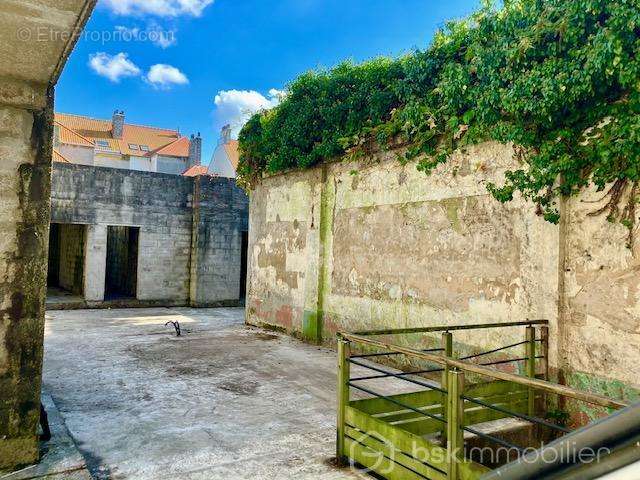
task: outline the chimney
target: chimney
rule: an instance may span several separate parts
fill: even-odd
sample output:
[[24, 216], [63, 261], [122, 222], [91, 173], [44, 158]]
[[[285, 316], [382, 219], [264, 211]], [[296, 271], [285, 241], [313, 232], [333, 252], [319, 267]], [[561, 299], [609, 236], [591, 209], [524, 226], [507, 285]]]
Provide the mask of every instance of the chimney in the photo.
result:
[[197, 137], [192, 134], [190, 139], [189, 154], [189, 158], [188, 163], [190, 168], [197, 165], [201, 165], [202, 145], [202, 140], [200, 132], [198, 132]]
[[228, 144], [231, 140], [231, 134], [232, 130], [231, 125], [227, 124], [222, 129], [220, 140], [220, 144], [223, 145]]
[[112, 134], [113, 138], [118, 139], [123, 139], [123, 133], [125, 121], [125, 115], [124, 111], [120, 111], [116, 110], [113, 115], [112, 122]]

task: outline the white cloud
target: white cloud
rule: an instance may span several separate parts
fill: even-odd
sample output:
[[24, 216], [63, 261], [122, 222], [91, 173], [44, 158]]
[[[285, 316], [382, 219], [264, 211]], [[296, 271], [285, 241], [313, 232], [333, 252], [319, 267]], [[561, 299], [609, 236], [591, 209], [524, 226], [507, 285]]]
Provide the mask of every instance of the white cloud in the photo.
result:
[[275, 89], [271, 89], [267, 97], [256, 91], [250, 90], [234, 90], [220, 91], [216, 96], [214, 102], [216, 106], [215, 114], [217, 127], [221, 127], [229, 123], [232, 127], [232, 135], [236, 138], [241, 129], [246, 123], [252, 115], [260, 111], [272, 108], [278, 105], [284, 96], [285, 92]]
[[114, 56], [108, 54], [103, 52], [99, 52], [90, 56], [89, 65], [98, 75], [108, 78], [112, 83], [118, 83], [122, 78], [129, 77], [135, 77], [140, 75], [141, 71], [128, 57], [127, 53], [120, 53]]
[[214, 0], [102, 0], [102, 4], [116, 14], [121, 15], [133, 15], [137, 16], [148, 15], [153, 15], [163, 17], [175, 17], [183, 15], [188, 15], [196, 17], [201, 16], [203, 11], [210, 5], [214, 3]]
[[162, 64], [156, 64], [151, 67], [146, 77], [146, 80], [155, 87], [161, 89], [168, 89], [175, 85], [184, 85], [189, 83], [187, 76], [178, 69], [170, 65]]

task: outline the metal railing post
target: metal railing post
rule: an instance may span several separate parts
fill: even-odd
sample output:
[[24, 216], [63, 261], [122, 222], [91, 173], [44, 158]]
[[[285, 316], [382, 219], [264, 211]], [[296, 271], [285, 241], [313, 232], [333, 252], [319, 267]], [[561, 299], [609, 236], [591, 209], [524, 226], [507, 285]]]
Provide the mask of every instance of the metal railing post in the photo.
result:
[[544, 380], [548, 381], [550, 380], [549, 363], [549, 327], [547, 326], [540, 327], [541, 337], [541, 356], [544, 356], [541, 360], [542, 371], [544, 376]]
[[459, 464], [464, 458], [464, 400], [462, 397], [464, 394], [464, 372], [457, 369], [450, 369], [447, 384], [448, 395], [447, 396], [447, 451], [448, 473], [447, 478], [450, 480], [458, 480], [460, 471]]
[[348, 406], [350, 398], [350, 388], [349, 384], [350, 378], [350, 364], [349, 360], [350, 354], [350, 342], [342, 338], [338, 338], [338, 375], [337, 402], [338, 406], [337, 425], [336, 457], [339, 465], [345, 467], [348, 463], [348, 459], [345, 453], [345, 437], [346, 415], [346, 407]]
[[[542, 326], [540, 329], [541, 353], [542, 358], [541, 361], [541, 367], [543, 375], [543, 379], [546, 381], [550, 381], [549, 361], [549, 326]], [[543, 392], [543, 399], [541, 404], [545, 415], [549, 408], [549, 395]]]
[[[531, 326], [526, 327], [526, 351], [525, 374], [527, 377], [535, 379], [536, 373], [536, 346], [535, 327]], [[535, 412], [535, 391], [532, 387], [528, 387], [528, 415], [533, 416]]]
[[[447, 331], [442, 333], [442, 341], [443, 355], [448, 358], [453, 357], [453, 340], [452, 333]], [[446, 364], [442, 373], [441, 386], [442, 390], [447, 390], [449, 378], [449, 368]], [[441, 401], [443, 419], [447, 422], [447, 409], [448, 411], [447, 400], [448, 396], [447, 393], [442, 393], [442, 403]], [[442, 445], [447, 446], [447, 428], [446, 422], [441, 433]]]

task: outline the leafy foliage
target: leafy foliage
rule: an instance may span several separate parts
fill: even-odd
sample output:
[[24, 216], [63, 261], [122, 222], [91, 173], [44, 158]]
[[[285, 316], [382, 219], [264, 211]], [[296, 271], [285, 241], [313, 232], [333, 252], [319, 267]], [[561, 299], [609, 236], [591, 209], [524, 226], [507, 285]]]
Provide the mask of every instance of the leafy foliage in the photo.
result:
[[[515, 144], [523, 166], [507, 173], [505, 185], [488, 185], [489, 190], [499, 201], [510, 201], [516, 192], [533, 201], [548, 221], [558, 222], [557, 198], [574, 194], [593, 183], [601, 190], [613, 184], [608, 192], [612, 201], [598, 213], [606, 212], [610, 218], [631, 225], [635, 222], [635, 207], [640, 177], [640, 0], [507, 0], [499, 11], [487, 5], [467, 20], [449, 23], [445, 29], [437, 34], [430, 48], [396, 60], [378, 59], [358, 65], [345, 62], [332, 70], [306, 73], [289, 85], [287, 97], [277, 108], [255, 115], [240, 134], [241, 157], [240, 180], [249, 185], [264, 172], [275, 172], [291, 168], [305, 168], [339, 155], [365, 153], [373, 141], [382, 146], [401, 143], [409, 145], [407, 159], [420, 157], [418, 168], [428, 173], [460, 147], [486, 140]], [[622, 211], [617, 207], [622, 197], [630, 199]]]

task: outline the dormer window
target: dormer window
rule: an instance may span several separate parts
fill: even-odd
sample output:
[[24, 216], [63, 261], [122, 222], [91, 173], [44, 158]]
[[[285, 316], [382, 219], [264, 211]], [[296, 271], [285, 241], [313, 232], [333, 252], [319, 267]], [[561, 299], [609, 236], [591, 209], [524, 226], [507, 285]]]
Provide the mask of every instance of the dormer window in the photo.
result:
[[134, 144], [129, 144], [129, 149], [132, 150], [138, 150], [141, 148], [138, 145]]

